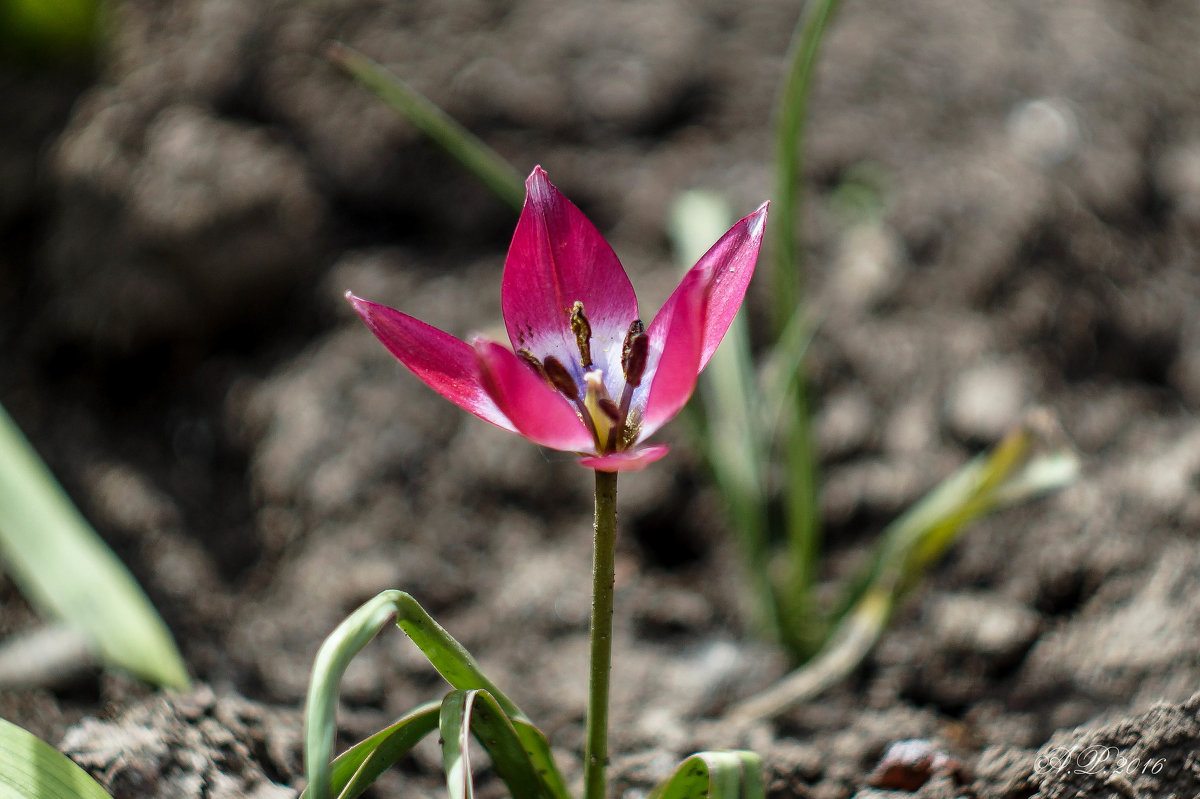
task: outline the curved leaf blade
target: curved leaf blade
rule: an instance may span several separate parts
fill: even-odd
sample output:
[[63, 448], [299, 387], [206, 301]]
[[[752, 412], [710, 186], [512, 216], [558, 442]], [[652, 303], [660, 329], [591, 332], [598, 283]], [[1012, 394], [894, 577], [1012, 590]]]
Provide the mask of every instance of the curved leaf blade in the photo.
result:
[[[426, 735], [436, 729], [440, 703], [433, 702], [420, 706], [378, 732], [347, 750], [335, 759], [331, 766], [330, 778], [332, 791], [341, 799], [353, 799], [358, 796], [385, 770], [406, 754]], [[306, 789], [301, 795], [301, 799], [308, 799], [310, 792]]]
[[452, 691], [443, 701], [439, 724], [443, 741], [443, 762], [450, 799], [473, 799], [473, 775], [469, 745], [472, 734], [488, 753], [497, 773], [509, 788], [511, 796], [523, 799], [547, 795], [533, 763], [513, 725], [496, 700], [483, 690]]
[[388, 589], [360, 607], [338, 626], [322, 645], [315, 660], [307, 701], [305, 725], [305, 761], [311, 799], [329, 799], [333, 796], [329, 758], [334, 743], [337, 696], [341, 678], [353, 657], [393, 619], [418, 647], [438, 672], [455, 688], [461, 690], [483, 689], [510, 720], [518, 726], [518, 734], [547, 794], [555, 799], [569, 799], [564, 783], [552, 759], [546, 739], [535, 729], [523, 711], [485, 676], [474, 659], [460, 643], [451, 636], [407, 593]]
[[152, 683], [183, 690], [189, 685], [188, 672], [171, 634], [134, 577], [85, 520], [7, 413], [0, 407], [0, 555], [24, 595], [37, 607], [81, 631], [106, 661]]
[[571, 799], [570, 793], [550, 752], [549, 743], [542, 731], [526, 720], [510, 718], [515, 730], [523, 745], [533, 767], [541, 780], [547, 795], [553, 799]]
[[27, 731], [7, 721], [0, 719], [0, 799], [111, 799], [110, 795], [83, 770], [63, 754]]
[[732, 751], [708, 751], [695, 754], [683, 761], [672, 776], [658, 786], [651, 793], [648, 799], [764, 799], [761, 758], [753, 752], [742, 750]]

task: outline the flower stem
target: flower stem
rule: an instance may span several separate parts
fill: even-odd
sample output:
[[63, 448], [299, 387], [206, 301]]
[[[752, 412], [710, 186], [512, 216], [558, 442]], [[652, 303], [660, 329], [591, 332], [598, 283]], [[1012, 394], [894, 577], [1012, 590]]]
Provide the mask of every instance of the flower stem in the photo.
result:
[[615, 568], [617, 472], [595, 471], [594, 560], [590, 652], [589, 704], [587, 713], [584, 773], [585, 777], [584, 799], [604, 799], [606, 788], [605, 776], [608, 759], [608, 742], [607, 738], [611, 665], [613, 602]]

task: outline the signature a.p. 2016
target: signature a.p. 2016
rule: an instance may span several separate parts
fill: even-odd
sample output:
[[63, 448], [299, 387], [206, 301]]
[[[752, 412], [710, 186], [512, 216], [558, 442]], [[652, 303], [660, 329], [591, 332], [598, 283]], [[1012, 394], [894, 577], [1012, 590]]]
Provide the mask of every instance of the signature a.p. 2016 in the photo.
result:
[[1055, 747], [1040, 755], [1035, 762], [1034, 771], [1039, 774], [1058, 773], [1135, 776], [1141, 774], [1159, 774], [1165, 766], [1165, 758], [1137, 757], [1129, 756], [1116, 746], [1094, 744], [1084, 747], [1076, 745], [1069, 748]]

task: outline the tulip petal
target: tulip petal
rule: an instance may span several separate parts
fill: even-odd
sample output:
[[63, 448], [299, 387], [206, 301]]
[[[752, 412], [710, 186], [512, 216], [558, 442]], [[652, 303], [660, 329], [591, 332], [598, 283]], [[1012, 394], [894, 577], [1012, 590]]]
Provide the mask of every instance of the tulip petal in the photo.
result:
[[590, 456], [579, 459], [579, 463], [584, 466], [599, 471], [613, 472], [630, 471], [639, 471], [665, 456], [669, 450], [669, 445], [654, 445], [601, 456]]
[[595, 443], [592, 435], [567, 399], [548, 385], [526, 364], [504, 345], [478, 338], [474, 344], [481, 384], [498, 407], [512, 423], [520, 434], [535, 443], [554, 449], [580, 452], [595, 451]]
[[[647, 331], [649, 338], [649, 353], [645, 378], [633, 398], [633, 406], [643, 408], [639, 440], [647, 438], [678, 413], [690, 396], [697, 381], [703, 342], [705, 305], [711, 276], [702, 270], [693, 269], [689, 271], [654, 319]], [[645, 395], [644, 405], [639, 394]]]
[[[551, 184], [542, 168], [536, 166], [526, 182], [527, 196], [505, 263], [501, 292], [503, 316], [514, 349], [527, 348], [541, 360], [552, 355], [565, 365], [581, 385], [583, 371], [578, 345], [569, 323], [574, 302], [581, 301], [592, 331], [592, 356], [608, 376], [615, 356], [617, 363], [629, 324], [638, 317], [636, 296], [628, 277], [612, 249], [584, 214]], [[609, 391], [620, 388], [614, 384]]]
[[516, 428], [486, 392], [480, 381], [476, 353], [470, 345], [442, 331], [394, 309], [359, 298], [348, 291], [345, 296], [373, 333], [396, 358], [436, 392], [465, 410], [506, 430], [517, 432]]
[[743, 302], [747, 287], [754, 271], [763, 237], [769, 203], [764, 203], [756, 211], [742, 219], [723, 235], [697, 263], [692, 269], [707, 271], [710, 275], [710, 284], [707, 301], [702, 352], [699, 369], [703, 370], [719, 345]]

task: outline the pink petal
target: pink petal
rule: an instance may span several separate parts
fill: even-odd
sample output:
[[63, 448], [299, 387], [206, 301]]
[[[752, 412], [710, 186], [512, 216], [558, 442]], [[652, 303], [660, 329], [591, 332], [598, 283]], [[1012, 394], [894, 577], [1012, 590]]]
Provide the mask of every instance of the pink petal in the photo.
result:
[[[620, 353], [629, 324], [638, 317], [637, 300], [630, 281], [612, 249], [588, 219], [550, 183], [542, 167], [535, 167], [526, 182], [527, 196], [506, 260], [501, 291], [502, 311], [514, 349], [529, 348], [540, 360], [551, 354], [562, 362], [578, 380], [582, 379], [579, 350], [569, 325], [571, 309], [576, 301], [581, 301], [593, 333], [592, 354], [607, 376], [615, 371], [610, 367], [619, 365]], [[614, 383], [609, 391], [620, 390]]]
[[700, 364], [701, 371], [705, 367], [720, 343], [742, 304], [747, 287], [755, 268], [763, 236], [769, 203], [765, 203], [753, 213], [742, 219], [723, 235], [692, 269], [706, 271], [711, 275], [705, 320], [704, 340]]
[[645, 447], [596, 457], [592, 456], [582, 458], [578, 461], [583, 466], [600, 471], [612, 472], [631, 471], [639, 471], [666, 455], [670, 447], [666, 445], [653, 445]]
[[[705, 308], [710, 276], [702, 270], [693, 269], [689, 271], [654, 319], [647, 331], [650, 338], [646, 373], [640, 391], [634, 394], [634, 407], [644, 408], [639, 440], [647, 438], [678, 413], [691, 395], [698, 377], [703, 341]], [[644, 405], [640, 400], [644, 391]], [[645, 390], [647, 382], [651, 385]]]
[[348, 291], [345, 296], [373, 333], [398, 360], [435, 391], [460, 407], [499, 427], [514, 432], [518, 430], [488, 395], [480, 382], [475, 351], [470, 345], [448, 334], [394, 309], [359, 298]]
[[491, 398], [512, 423], [520, 434], [537, 444], [554, 449], [579, 452], [594, 451], [595, 443], [591, 434], [567, 399], [546, 384], [533, 370], [506, 347], [494, 342], [478, 339], [474, 343], [481, 383]]

